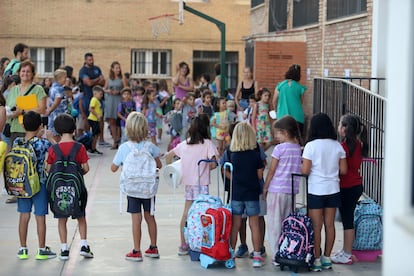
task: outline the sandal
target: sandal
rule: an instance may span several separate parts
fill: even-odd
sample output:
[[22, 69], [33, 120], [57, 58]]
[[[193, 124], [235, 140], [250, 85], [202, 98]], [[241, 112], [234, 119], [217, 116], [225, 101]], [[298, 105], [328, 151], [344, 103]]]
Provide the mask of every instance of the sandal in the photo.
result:
[[117, 150], [118, 148], [118, 144], [114, 144], [110, 149], [113, 150]]
[[17, 201], [17, 197], [13, 196], [13, 197], [8, 198], [5, 203], [7, 204], [16, 203]]

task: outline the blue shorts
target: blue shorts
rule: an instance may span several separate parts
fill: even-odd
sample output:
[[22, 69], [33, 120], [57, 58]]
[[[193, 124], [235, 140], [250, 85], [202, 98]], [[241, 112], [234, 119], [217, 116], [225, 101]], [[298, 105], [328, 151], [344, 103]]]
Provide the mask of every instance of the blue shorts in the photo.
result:
[[333, 208], [337, 208], [341, 206], [341, 197], [340, 193], [334, 193], [336, 194], [324, 195], [317, 195], [309, 194], [308, 197], [308, 208], [311, 209], [316, 209]]
[[232, 200], [231, 202], [232, 214], [237, 215], [241, 215], [245, 214], [248, 216], [256, 216], [260, 214], [260, 202], [258, 201], [240, 201]]
[[44, 216], [48, 214], [48, 196], [46, 188], [44, 184], [41, 184], [41, 187], [39, 192], [32, 197], [30, 198], [18, 198], [17, 201], [17, 211], [20, 213], [31, 213], [32, 211], [32, 206], [34, 206], [34, 214], [37, 216]]

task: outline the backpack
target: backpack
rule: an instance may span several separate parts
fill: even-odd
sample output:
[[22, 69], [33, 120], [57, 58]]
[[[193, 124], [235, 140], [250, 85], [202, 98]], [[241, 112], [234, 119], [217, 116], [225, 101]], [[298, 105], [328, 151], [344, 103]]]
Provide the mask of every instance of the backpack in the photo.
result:
[[377, 204], [374, 200], [370, 199], [364, 199], [359, 202], [356, 207], [354, 214], [355, 236], [353, 247], [354, 250], [378, 250], [382, 249], [383, 226], [382, 225], [382, 210], [381, 206]]
[[15, 60], [14, 60], [13, 64], [8, 69], [4, 71], [2, 78], [3, 78], [3, 81], [6, 80], [7, 77], [12, 75], [13, 74], [13, 70], [15, 66], [20, 64], [20, 62], [19, 62]]
[[87, 200], [87, 191], [85, 185], [81, 166], [80, 166], [76, 160], [76, 155], [81, 147], [81, 143], [75, 142], [74, 143], [68, 155], [64, 156], [58, 144], [53, 145], [52, 148], [56, 155], [56, 160], [52, 165], [47, 178], [46, 186], [49, 196], [50, 208], [54, 215], [60, 217], [66, 217], [71, 216], [77, 219], [81, 215], [86, 206]]
[[156, 162], [149, 150], [151, 143], [149, 142], [143, 142], [137, 147], [135, 143], [129, 141], [125, 144], [131, 149], [122, 165], [122, 170], [120, 178], [120, 190], [125, 194], [132, 197], [147, 199], [154, 197], [157, 192], [159, 180], [157, 176], [157, 171]]
[[291, 265], [295, 267], [306, 266], [310, 268], [313, 263], [314, 255], [314, 232], [311, 220], [308, 216], [297, 213], [292, 213], [282, 221], [282, 232], [279, 241], [279, 250], [276, 254], [276, 262]]
[[31, 197], [40, 191], [40, 181], [37, 169], [37, 157], [30, 140], [38, 138], [34, 137], [28, 141], [20, 140], [12, 148], [10, 152], [6, 154], [4, 162], [4, 175], [5, 187], [9, 195], [16, 196], [20, 198], [29, 198]]
[[181, 112], [176, 112], [171, 116], [170, 123], [171, 127], [178, 133], [180, 133], [183, 127], [182, 120], [183, 122], [183, 116]]

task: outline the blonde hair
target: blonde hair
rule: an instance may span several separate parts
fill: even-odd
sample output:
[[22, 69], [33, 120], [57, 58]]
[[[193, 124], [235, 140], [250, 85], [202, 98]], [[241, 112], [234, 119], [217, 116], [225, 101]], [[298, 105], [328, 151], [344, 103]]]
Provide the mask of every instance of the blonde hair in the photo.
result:
[[233, 152], [242, 151], [252, 150], [256, 148], [257, 147], [256, 136], [255, 132], [251, 125], [245, 122], [240, 122], [242, 123], [238, 123], [234, 129], [230, 146], [230, 150]]
[[126, 121], [126, 125], [125, 132], [126, 130], [126, 135], [130, 141], [139, 142], [140, 142], [146, 139], [148, 135], [148, 125], [146, 117], [141, 113], [139, 112], [134, 111], [129, 114]]
[[62, 69], [57, 69], [56, 71], [55, 69], [54, 75], [54, 79], [57, 80], [61, 77], [65, 76], [64, 77], [66, 78], [67, 77], [67, 73], [66, 70]]
[[227, 108], [231, 107], [235, 108], [235, 101], [233, 100], [227, 100], [226, 104]]

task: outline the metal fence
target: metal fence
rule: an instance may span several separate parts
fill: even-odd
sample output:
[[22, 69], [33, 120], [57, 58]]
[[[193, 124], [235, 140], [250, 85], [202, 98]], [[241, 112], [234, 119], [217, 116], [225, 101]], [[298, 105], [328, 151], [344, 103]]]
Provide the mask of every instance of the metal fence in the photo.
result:
[[356, 115], [360, 117], [363, 124], [367, 127], [370, 150], [370, 157], [362, 163], [361, 172], [363, 178], [364, 188], [364, 192], [371, 198], [382, 204], [383, 198], [384, 172], [383, 174], [385, 146], [384, 140], [386, 103], [386, 98], [379, 95], [357, 85], [347, 80], [330, 78], [314, 78], [314, 102], [313, 109], [314, 113], [322, 112], [328, 114], [334, 124], [337, 125], [342, 115], [347, 113]]

